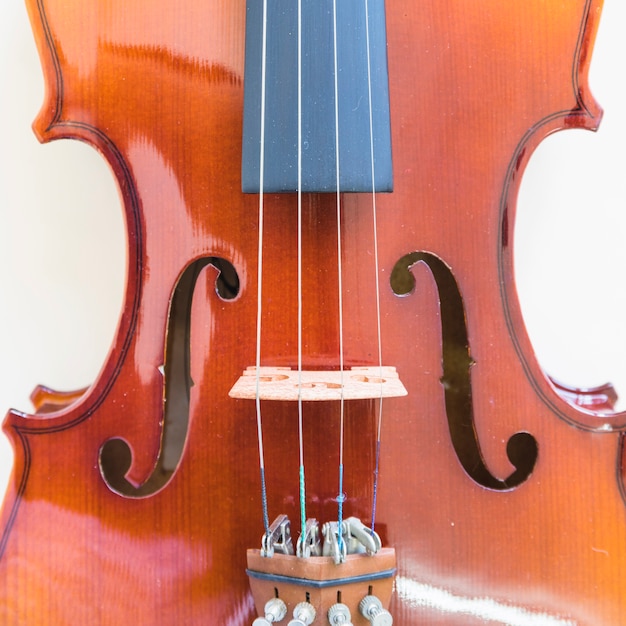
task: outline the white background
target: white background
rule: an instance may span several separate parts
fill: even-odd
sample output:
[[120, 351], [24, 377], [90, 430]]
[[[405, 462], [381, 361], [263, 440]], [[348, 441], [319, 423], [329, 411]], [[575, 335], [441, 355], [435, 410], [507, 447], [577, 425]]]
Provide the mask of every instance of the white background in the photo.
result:
[[[117, 191], [107, 166], [93, 150], [77, 142], [64, 141], [40, 147], [29, 128], [43, 100], [43, 85], [39, 63], [22, 0], [2, 0], [0, 7], [0, 305], [0, 416], [8, 407], [30, 410], [28, 396], [36, 382], [60, 389], [75, 389], [90, 384], [101, 367], [113, 336], [121, 304], [124, 272], [125, 242]], [[626, 397], [626, 156], [626, 86], [626, 1], [607, 0], [592, 66], [591, 85], [596, 98], [606, 110], [600, 132], [567, 131], [550, 137], [533, 157], [523, 182], [516, 228], [517, 282], [528, 327], [540, 362], [550, 374], [573, 385], [586, 386], [612, 381]], [[11, 464], [11, 450], [5, 438], [0, 435], [0, 493], [4, 490]]]

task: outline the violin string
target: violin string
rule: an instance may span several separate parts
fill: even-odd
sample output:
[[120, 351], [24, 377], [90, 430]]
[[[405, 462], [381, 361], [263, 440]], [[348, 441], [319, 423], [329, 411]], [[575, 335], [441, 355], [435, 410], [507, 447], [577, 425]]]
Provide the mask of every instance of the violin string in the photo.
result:
[[267, 39], [267, 0], [263, 0], [262, 48], [261, 53], [261, 117], [260, 140], [259, 169], [259, 226], [258, 253], [257, 315], [256, 344], [256, 407], [257, 429], [260, 471], [263, 520], [266, 536], [269, 537], [270, 533], [267, 491], [266, 484], [264, 451], [260, 393], [261, 367], [261, 350], [263, 287], [263, 239], [264, 217], [264, 183], [265, 153], [266, 93]]
[[303, 404], [302, 399], [302, 340], [303, 330], [302, 265], [302, 1], [298, 0], [298, 51], [297, 55], [298, 71], [298, 149], [297, 153], [298, 163], [298, 182], [297, 186], [298, 218], [298, 336], [298, 412], [299, 458], [300, 462], [299, 473], [300, 507], [301, 527], [301, 537], [304, 542], [306, 531], [306, 486], [304, 464]]
[[345, 498], [343, 488], [344, 466], [344, 434], [345, 430], [344, 417], [345, 402], [344, 391], [343, 303], [342, 241], [341, 236], [341, 212], [340, 169], [339, 113], [338, 61], [337, 30], [337, 0], [333, 0], [333, 38], [334, 72], [335, 144], [335, 155], [337, 234], [337, 260], [338, 282], [338, 308], [339, 342], [340, 388], [340, 430], [339, 453], [339, 490], [337, 499], [338, 507], [338, 543], [340, 554], [343, 550], [343, 505]]
[[379, 250], [377, 228], [377, 215], [375, 169], [373, 113], [371, 67], [371, 60], [369, 6], [368, 0], [364, 0], [366, 24], [366, 44], [368, 87], [369, 117], [370, 151], [372, 187], [373, 242], [374, 250], [376, 311], [378, 360], [380, 384], [379, 406], [376, 443], [374, 476], [372, 500], [371, 523], [371, 530], [373, 534], [375, 529], [378, 490], [383, 414], [383, 381], [382, 358], [382, 340], [381, 323]]

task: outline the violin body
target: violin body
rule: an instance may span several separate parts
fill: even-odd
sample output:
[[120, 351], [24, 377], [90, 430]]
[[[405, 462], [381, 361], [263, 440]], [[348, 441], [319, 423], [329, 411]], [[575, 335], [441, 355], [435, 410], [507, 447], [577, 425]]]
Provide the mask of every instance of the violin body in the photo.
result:
[[[343, 290], [343, 351], [347, 366], [376, 365], [376, 295], [373, 276], [379, 271], [383, 361], [397, 368], [409, 395], [385, 401], [377, 505], [378, 533], [397, 553], [396, 582], [390, 608], [395, 624], [572, 624], [610, 626], [626, 622], [626, 510], [621, 449], [626, 417], [603, 406], [579, 406], [548, 379], [535, 360], [523, 323], [514, 283], [512, 246], [517, 190], [533, 150], [549, 133], [566, 128], [596, 129], [602, 113], [588, 90], [587, 73], [602, 3], [598, 0], [499, 2], [386, 0], [387, 42], [394, 177], [393, 193], [377, 194], [379, 270], [371, 265], [374, 226], [368, 193], [343, 194], [341, 218], [343, 281], [339, 286], [335, 194], [309, 193], [303, 199], [304, 362], [310, 369], [339, 367], [337, 289]], [[98, 378], [88, 390], [66, 395], [39, 388], [33, 416], [10, 411], [4, 425], [15, 451], [15, 464], [2, 511], [0, 549], [0, 622], [7, 624], [251, 624], [256, 614], [246, 575], [246, 549], [258, 546], [263, 531], [254, 403], [229, 397], [231, 386], [255, 358], [258, 293], [258, 196], [241, 192], [241, 167], [246, 1], [27, 0], [48, 91], [34, 129], [41, 140], [78, 139], [92, 145], [109, 162], [123, 201], [128, 247], [126, 296], [115, 339]], [[265, 198], [262, 363], [280, 368], [297, 364], [297, 218], [293, 194], [269, 194]], [[269, 401], [263, 417], [269, 510], [297, 518], [298, 437], [293, 403]], [[336, 504], [338, 413], [333, 402], [307, 404], [304, 421], [310, 515], [331, 520]], [[376, 401], [356, 400], [345, 406], [345, 509], [367, 520], [371, 506], [377, 425]]]

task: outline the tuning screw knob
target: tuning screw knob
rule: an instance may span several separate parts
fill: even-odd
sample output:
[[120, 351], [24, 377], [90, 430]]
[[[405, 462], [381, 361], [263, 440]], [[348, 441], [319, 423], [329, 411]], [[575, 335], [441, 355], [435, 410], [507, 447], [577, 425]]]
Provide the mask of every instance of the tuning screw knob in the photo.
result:
[[359, 611], [365, 618], [369, 620], [372, 626], [392, 626], [393, 622], [393, 619], [391, 615], [387, 610], [383, 608], [381, 601], [377, 597], [369, 594], [362, 599], [359, 605]]
[[331, 626], [353, 626], [351, 620], [351, 614], [349, 608], [345, 604], [337, 603], [328, 609], [328, 621]]
[[309, 602], [300, 602], [294, 609], [293, 615], [294, 619], [289, 622], [288, 626], [310, 626], [316, 618], [316, 610]]
[[252, 626], [270, 626], [275, 623], [279, 622], [287, 615], [287, 607], [284, 601], [279, 598], [273, 598], [267, 602], [264, 608], [265, 613], [265, 617], [259, 617], [254, 621]]

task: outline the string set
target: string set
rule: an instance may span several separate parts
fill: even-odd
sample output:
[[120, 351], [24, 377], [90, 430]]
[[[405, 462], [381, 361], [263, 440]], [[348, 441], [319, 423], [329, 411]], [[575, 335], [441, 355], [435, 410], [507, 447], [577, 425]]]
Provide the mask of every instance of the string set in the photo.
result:
[[[302, 0], [298, 0], [297, 7], [297, 145], [297, 217], [298, 225], [297, 248], [297, 306], [298, 428], [299, 450], [299, 498], [302, 538], [306, 532], [306, 489], [304, 451], [304, 417], [302, 393], [303, 351], [303, 308], [302, 226], [303, 218], [302, 166], [303, 158], [302, 96], [303, 91], [302, 50]], [[340, 157], [339, 106], [337, 0], [333, 0], [333, 41], [336, 205], [337, 237], [338, 323], [339, 363], [341, 392], [339, 406], [339, 455], [337, 513], [338, 541], [339, 549], [343, 552], [343, 506], [346, 497], [344, 493], [345, 406], [344, 387], [344, 340], [342, 238], [341, 225], [342, 217]], [[256, 352], [256, 414], [260, 470], [263, 520], [266, 536], [270, 535], [267, 489], [266, 485], [260, 386], [261, 378], [261, 347], [263, 308], [263, 244], [266, 112], [268, 1], [263, 0], [262, 48], [261, 55], [261, 116], [259, 172], [259, 221]], [[382, 382], [382, 354], [379, 271], [375, 171], [369, 17], [368, 0], [364, 0], [366, 24], [367, 74], [369, 111], [370, 157], [371, 166], [374, 263], [379, 377]], [[372, 503], [371, 532], [375, 526], [383, 413], [383, 394], [381, 381], [378, 416]]]

